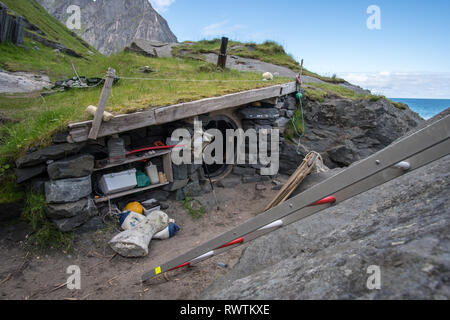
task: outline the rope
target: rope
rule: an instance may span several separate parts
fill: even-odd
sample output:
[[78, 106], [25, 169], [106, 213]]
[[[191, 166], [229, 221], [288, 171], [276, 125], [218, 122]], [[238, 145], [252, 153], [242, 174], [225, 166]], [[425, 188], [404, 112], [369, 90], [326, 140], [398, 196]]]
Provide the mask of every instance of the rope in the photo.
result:
[[304, 117], [304, 113], [302, 105], [302, 96], [301, 88], [297, 95], [296, 95], [299, 100], [299, 108], [301, 112], [302, 122], [303, 131], [301, 134], [299, 133], [295, 124], [295, 112], [294, 114], [291, 118], [291, 122], [296, 134], [298, 137], [298, 141], [296, 151], [298, 155], [302, 155], [301, 151], [300, 153], [301, 142], [301, 138], [304, 137], [306, 129], [305, 126]]
[[238, 79], [234, 80], [226, 79], [221, 80], [217, 79], [203, 79], [205, 80], [199, 79], [180, 79], [160, 78], [143, 78], [123, 77], [119, 76], [120, 79], [129, 80], [151, 81], [165, 81], [186, 82], [264, 82], [268, 80], [261, 80], [247, 79], [249, 80]]

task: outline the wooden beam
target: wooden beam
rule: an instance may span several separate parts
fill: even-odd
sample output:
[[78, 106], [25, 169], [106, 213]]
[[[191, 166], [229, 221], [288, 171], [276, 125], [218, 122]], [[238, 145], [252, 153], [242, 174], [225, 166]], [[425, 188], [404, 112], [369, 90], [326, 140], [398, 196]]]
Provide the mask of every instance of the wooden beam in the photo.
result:
[[[98, 133], [97, 138], [108, 136], [133, 130], [154, 125], [156, 124], [154, 113], [154, 110], [148, 110], [148, 111], [122, 115], [117, 116], [108, 122], [103, 123]], [[85, 121], [78, 123], [70, 124], [68, 126], [70, 133], [68, 142], [82, 142], [88, 140], [89, 131], [93, 121]]]
[[289, 83], [281, 85], [274, 86], [242, 92], [211, 98], [159, 108], [155, 110], [155, 116], [157, 124], [162, 124], [211, 112], [239, 106], [254, 102], [295, 92], [295, 83]]
[[103, 87], [99, 102], [97, 106], [97, 112], [96, 112], [88, 138], [92, 140], [97, 140], [98, 136], [103, 117], [103, 114], [106, 108], [107, 101], [112, 87], [115, 76], [115, 70], [109, 67], [106, 77], [104, 87]]
[[[140, 112], [117, 116], [109, 122], [103, 123], [98, 133], [97, 137], [102, 137], [159, 124], [163, 124], [207, 113], [232, 108], [254, 102], [290, 94], [296, 91], [296, 82], [289, 83], [235, 93], [219, 97], [209, 98], [191, 102], [164, 107], [155, 108]], [[69, 142], [82, 142], [88, 140], [89, 131], [93, 121], [83, 121], [85, 122], [73, 123], [68, 126], [70, 133], [69, 138]]]

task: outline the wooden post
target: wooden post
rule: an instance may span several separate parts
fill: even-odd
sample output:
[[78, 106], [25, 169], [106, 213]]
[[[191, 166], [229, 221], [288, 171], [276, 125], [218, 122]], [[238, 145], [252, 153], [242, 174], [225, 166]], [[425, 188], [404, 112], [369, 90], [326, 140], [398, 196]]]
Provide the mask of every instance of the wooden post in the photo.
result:
[[87, 86], [82, 80], [79, 76], [76, 69], [74, 64], [72, 60], [70, 60], [71, 65], [72, 69], [79, 81], [81, 86]]
[[103, 117], [103, 114], [106, 108], [107, 101], [110, 93], [115, 76], [115, 70], [109, 67], [106, 77], [104, 86], [102, 90], [99, 102], [97, 107], [97, 111], [95, 115], [92, 123], [92, 127], [89, 134], [88, 138], [92, 140], [96, 140], [99, 132]]
[[223, 69], [225, 68], [227, 59], [227, 51], [228, 41], [229, 39], [225, 37], [223, 37], [221, 43], [220, 53], [218, 58], [218, 62], [217, 65]]
[[303, 64], [304, 60], [303, 59], [301, 60], [300, 71], [296, 78], [297, 80], [297, 91], [299, 91], [302, 84], [302, 78], [303, 68]]

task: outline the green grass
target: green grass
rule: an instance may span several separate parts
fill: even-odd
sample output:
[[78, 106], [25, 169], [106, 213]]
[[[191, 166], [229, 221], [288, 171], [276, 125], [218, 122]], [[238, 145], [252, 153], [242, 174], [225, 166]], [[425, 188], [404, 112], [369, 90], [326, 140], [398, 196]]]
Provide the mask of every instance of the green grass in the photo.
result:
[[198, 201], [187, 196], [184, 200], [181, 200], [184, 209], [191, 215], [193, 219], [199, 219], [204, 216], [206, 212], [206, 208], [199, 203]]
[[[287, 53], [282, 46], [273, 41], [266, 41], [260, 44], [254, 43], [244, 43], [236, 41], [229, 41], [227, 53], [233, 55], [254, 59], [277, 65], [286, 67], [296, 72], [300, 72], [300, 64], [291, 55]], [[187, 57], [199, 60], [204, 60], [202, 54], [209, 53], [214, 53], [219, 54], [220, 51], [221, 39], [214, 39], [212, 40], [202, 40], [197, 42], [187, 41], [174, 48], [172, 52], [175, 56], [183, 57]], [[335, 83], [342, 83], [346, 81], [335, 77], [327, 77], [321, 76], [306, 69], [303, 69], [303, 74], [306, 75], [315, 77], [326, 82]]]
[[290, 120], [291, 120], [288, 125], [285, 131], [285, 137], [290, 141], [294, 141], [294, 138], [297, 138], [305, 134], [305, 130], [302, 112], [300, 108], [297, 108], [294, 112], [294, 114]]
[[[119, 76], [135, 78], [208, 80], [223, 80], [225, 81], [202, 82], [164, 81], [120, 80], [113, 88], [107, 104], [107, 110], [116, 114], [130, 113], [139, 110], [152, 107], [169, 105], [190, 101], [288, 82], [289, 79], [278, 78], [274, 81], [266, 82], [252, 80], [261, 80], [261, 75], [252, 73], [244, 73], [233, 70], [220, 71], [215, 69], [209, 63], [190, 59], [162, 58], [155, 59], [124, 52], [103, 60], [99, 59], [95, 64], [89, 63], [77, 65], [78, 73], [89, 77], [103, 76], [109, 66], [114, 68]], [[45, 146], [50, 142], [53, 134], [66, 128], [68, 123], [90, 119], [84, 112], [88, 105], [97, 105], [100, 94], [101, 87], [86, 89], [74, 89], [44, 97], [25, 95], [0, 95], [0, 113], [19, 122], [6, 124], [0, 131], [0, 164], [7, 160], [11, 161], [24, 154], [27, 148], [35, 146]], [[139, 72], [139, 68], [146, 65], [157, 71], [149, 75], [145, 75]], [[70, 66], [65, 70], [62, 66], [57, 73], [63, 73], [65, 77], [72, 77]], [[35, 58], [30, 56], [28, 64], [32, 65]], [[14, 50], [26, 50], [20, 48]]]
[[[97, 73], [98, 66], [103, 66], [107, 63], [107, 58], [99, 54], [85, 58], [75, 58], [61, 53], [56, 55], [52, 49], [25, 37], [23, 47], [16, 46], [11, 43], [6, 43], [0, 44], [0, 66], [4, 69], [12, 72], [21, 71], [27, 71], [50, 76], [51, 81], [63, 79], [73, 74], [70, 62], [72, 60], [77, 68], [85, 70], [92, 70], [93, 73]], [[38, 46], [39, 50], [33, 49]]]
[[306, 98], [311, 101], [324, 102], [326, 98], [331, 96], [344, 98], [355, 99], [365, 99], [374, 102], [378, 101], [382, 99], [386, 100], [392, 104], [395, 107], [401, 110], [405, 110], [409, 108], [406, 104], [395, 102], [381, 95], [363, 94], [359, 94], [347, 88], [337, 85], [333, 84], [313, 83], [308, 83], [304, 88], [304, 93]]
[[9, 9], [23, 16], [31, 23], [37, 26], [44, 33], [46, 38], [52, 41], [58, 42], [84, 56], [87, 55], [89, 50], [95, 53], [98, 52], [81, 39], [75, 36], [75, 34], [68, 29], [60, 22], [49, 14], [39, 3], [34, 0], [2, 0], [3, 3], [7, 5]]
[[11, 165], [7, 164], [3, 164], [5, 165], [0, 165], [0, 204], [7, 203], [13, 203], [19, 201], [23, 198], [25, 194], [21, 187], [15, 183], [15, 175], [11, 169]]
[[321, 83], [310, 83], [308, 85], [321, 89], [325, 92], [329, 94], [334, 94], [347, 98], [366, 98], [371, 97], [371, 95], [359, 94], [347, 88], [343, 87], [339, 85], [326, 83], [327, 84]]
[[26, 194], [25, 208], [22, 217], [26, 221], [31, 225], [33, 232], [27, 239], [27, 245], [42, 250], [49, 249], [62, 249], [67, 252], [72, 248], [73, 240], [73, 233], [63, 233], [57, 229], [55, 225], [47, 219], [45, 213], [46, 203], [43, 195], [32, 191], [33, 190], [28, 190]]

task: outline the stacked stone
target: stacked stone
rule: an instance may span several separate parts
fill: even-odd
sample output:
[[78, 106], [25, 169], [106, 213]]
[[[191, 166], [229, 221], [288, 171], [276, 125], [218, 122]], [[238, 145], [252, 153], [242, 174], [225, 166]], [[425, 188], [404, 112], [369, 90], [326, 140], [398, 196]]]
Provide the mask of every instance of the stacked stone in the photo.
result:
[[50, 180], [37, 178], [33, 181], [39, 181], [45, 195], [47, 206], [46, 211], [47, 217], [53, 221], [61, 231], [65, 232], [73, 230], [86, 222], [92, 217], [97, 214], [97, 209], [91, 197], [92, 190], [91, 181], [91, 177], [94, 167], [94, 156], [87, 154], [77, 155], [86, 144], [57, 144], [41, 150], [30, 153], [16, 162], [16, 174], [18, 183], [24, 182], [47, 173]]
[[86, 154], [71, 157], [50, 163], [46, 169], [51, 180], [45, 183], [45, 194], [47, 205], [46, 211], [47, 215], [58, 227], [61, 231], [65, 232], [73, 230], [86, 222], [92, 217], [98, 214], [97, 208], [91, 197], [92, 189], [91, 177], [94, 167], [94, 156]]
[[[293, 95], [280, 97], [276, 104], [264, 102], [251, 105], [238, 110], [237, 115], [241, 118], [244, 131], [251, 129], [254, 129], [258, 135], [258, 148], [259, 146], [259, 132], [264, 129], [268, 130], [277, 129], [280, 133], [279, 148], [280, 152], [280, 156], [283, 149], [284, 133], [292, 117], [297, 106], [296, 99]], [[238, 165], [233, 168], [233, 173], [242, 177], [242, 183], [249, 183], [267, 181], [271, 180], [271, 177], [267, 176], [262, 176], [260, 169], [265, 167], [258, 162], [258, 164], [249, 164], [248, 157], [250, 156], [258, 158], [258, 154], [250, 154], [250, 149], [247, 140], [246, 145], [247, 160], [245, 165]], [[271, 150], [271, 137], [266, 135], [267, 143], [267, 148]]]

